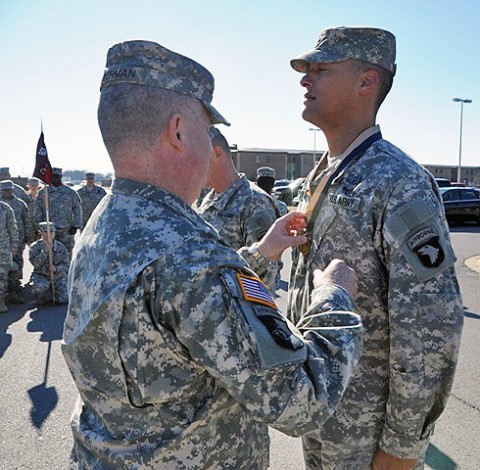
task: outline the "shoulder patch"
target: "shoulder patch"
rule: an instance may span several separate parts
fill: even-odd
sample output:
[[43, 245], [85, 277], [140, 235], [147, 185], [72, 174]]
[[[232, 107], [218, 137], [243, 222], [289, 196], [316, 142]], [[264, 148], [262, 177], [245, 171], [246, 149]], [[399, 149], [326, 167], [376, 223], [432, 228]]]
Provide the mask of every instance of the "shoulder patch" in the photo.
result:
[[264, 305], [276, 309], [276, 305], [268, 290], [267, 286], [258, 278], [252, 276], [248, 276], [241, 273], [237, 273], [237, 279], [239, 283], [244, 298], [248, 301]]
[[423, 265], [428, 268], [435, 268], [439, 266], [445, 258], [445, 255], [439, 239], [439, 234], [434, 226], [430, 226], [421, 229], [412, 235], [407, 241], [409, 248], [416, 254]]

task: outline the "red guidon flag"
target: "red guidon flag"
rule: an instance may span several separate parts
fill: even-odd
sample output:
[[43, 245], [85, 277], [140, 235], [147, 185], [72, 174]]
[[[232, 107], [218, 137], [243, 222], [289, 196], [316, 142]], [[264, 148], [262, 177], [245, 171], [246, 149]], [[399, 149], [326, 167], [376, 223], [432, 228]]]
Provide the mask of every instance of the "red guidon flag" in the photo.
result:
[[42, 130], [37, 144], [36, 155], [35, 170], [34, 168], [33, 176], [38, 178], [47, 184], [51, 184], [52, 174], [52, 168], [48, 158], [48, 153], [44, 141], [44, 135]]

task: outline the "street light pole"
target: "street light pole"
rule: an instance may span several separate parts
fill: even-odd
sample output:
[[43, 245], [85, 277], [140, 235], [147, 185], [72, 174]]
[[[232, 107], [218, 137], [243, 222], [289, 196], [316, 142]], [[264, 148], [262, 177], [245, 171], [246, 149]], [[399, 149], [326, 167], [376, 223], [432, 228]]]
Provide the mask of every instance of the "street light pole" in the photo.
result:
[[309, 131], [313, 131], [314, 139], [313, 159], [313, 164], [312, 169], [316, 168], [315, 167], [316, 161], [316, 132], [320, 131], [320, 129], [316, 128], [309, 128]]
[[462, 143], [463, 121], [463, 107], [464, 103], [472, 103], [472, 100], [470, 99], [453, 98], [452, 101], [455, 102], [461, 102], [460, 125], [459, 150], [459, 156], [457, 174], [457, 182], [461, 182], [461, 163], [462, 147]]

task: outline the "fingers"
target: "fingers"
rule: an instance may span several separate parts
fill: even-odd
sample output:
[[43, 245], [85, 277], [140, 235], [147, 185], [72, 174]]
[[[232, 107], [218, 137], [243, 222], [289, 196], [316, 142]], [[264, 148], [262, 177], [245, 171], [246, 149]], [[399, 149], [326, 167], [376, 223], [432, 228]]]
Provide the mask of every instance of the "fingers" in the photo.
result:
[[313, 271], [314, 276], [313, 283], [315, 288], [325, 284], [334, 284], [342, 287], [349, 292], [351, 296], [355, 299], [358, 293], [358, 286], [356, 272], [343, 261], [339, 259], [333, 259], [324, 270], [317, 269]]

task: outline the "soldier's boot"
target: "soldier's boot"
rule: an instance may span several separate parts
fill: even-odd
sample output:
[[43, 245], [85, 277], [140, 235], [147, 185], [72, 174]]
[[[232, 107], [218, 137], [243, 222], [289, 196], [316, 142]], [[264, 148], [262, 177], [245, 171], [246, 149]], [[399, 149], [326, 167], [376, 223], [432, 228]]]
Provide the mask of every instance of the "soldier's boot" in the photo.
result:
[[0, 297], [0, 313], [4, 313], [8, 312], [8, 308], [6, 304], [5, 303], [4, 296]]

